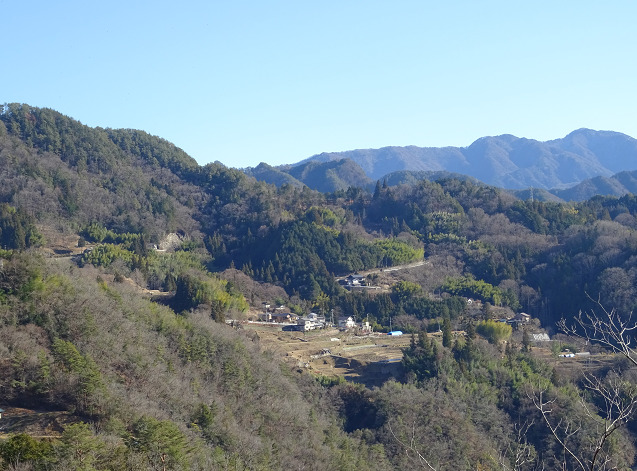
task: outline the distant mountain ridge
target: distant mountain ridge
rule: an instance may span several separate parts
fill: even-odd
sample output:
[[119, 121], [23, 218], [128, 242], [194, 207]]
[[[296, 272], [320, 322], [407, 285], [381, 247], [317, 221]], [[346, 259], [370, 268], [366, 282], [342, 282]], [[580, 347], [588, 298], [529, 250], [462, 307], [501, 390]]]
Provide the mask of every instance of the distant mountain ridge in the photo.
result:
[[564, 201], [584, 201], [589, 199], [596, 195], [613, 196], [620, 197], [629, 193], [637, 194], [637, 171], [624, 171], [610, 177], [600, 176], [585, 180], [570, 188], [564, 189], [556, 189], [549, 191]]
[[305, 166], [310, 162], [324, 163], [349, 159], [358, 164], [371, 181], [378, 180], [393, 172], [408, 171], [448, 172], [467, 175], [488, 184], [509, 189], [520, 189], [532, 187], [543, 189], [568, 188], [588, 179], [599, 177], [609, 177], [622, 171], [637, 170], [637, 140], [627, 135], [611, 131], [597, 131], [583, 128], [572, 132], [563, 138], [544, 142], [506, 134], [498, 136], [480, 138], [467, 147], [424, 148], [415, 146], [399, 147], [386, 147], [378, 149], [362, 149], [318, 154], [286, 168], [283, 172], [291, 174], [296, 167]]

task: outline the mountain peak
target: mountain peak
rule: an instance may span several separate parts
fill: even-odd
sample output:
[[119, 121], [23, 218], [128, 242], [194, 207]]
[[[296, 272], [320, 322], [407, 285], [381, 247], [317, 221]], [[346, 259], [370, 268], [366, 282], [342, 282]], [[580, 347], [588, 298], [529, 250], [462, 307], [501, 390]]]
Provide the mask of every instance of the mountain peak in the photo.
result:
[[349, 158], [358, 164], [371, 180], [379, 180], [389, 173], [399, 171], [445, 171], [468, 175], [486, 183], [510, 189], [533, 187], [546, 189], [571, 186], [587, 179], [599, 176], [610, 176], [620, 171], [637, 169], [637, 140], [627, 135], [611, 131], [597, 131], [586, 128], [580, 128], [559, 139], [544, 142], [526, 138], [520, 138], [510, 134], [481, 137], [467, 147], [446, 147], [438, 148], [410, 146], [406, 147], [388, 147], [340, 152], [323, 153], [305, 160], [299, 164], [314, 161], [324, 162]]

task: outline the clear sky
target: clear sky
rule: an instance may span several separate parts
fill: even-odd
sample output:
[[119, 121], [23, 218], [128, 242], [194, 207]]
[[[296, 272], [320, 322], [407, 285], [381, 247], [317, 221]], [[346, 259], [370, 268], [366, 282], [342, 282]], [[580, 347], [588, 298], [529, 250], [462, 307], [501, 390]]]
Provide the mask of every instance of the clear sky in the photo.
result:
[[202, 164], [218, 160], [231, 167], [257, 166], [261, 161], [274, 165], [296, 162], [320, 152], [391, 146], [466, 146], [481, 136], [507, 134], [542, 140], [555, 139], [581, 127], [619, 131], [637, 138], [637, 0], [599, 2], [586, 0], [486, 1], [369, 0], [211, 1], [56, 1], [0, 0], [1, 36], [0, 102], [16, 102], [51, 108], [91, 126], [140, 129], [175, 143]]

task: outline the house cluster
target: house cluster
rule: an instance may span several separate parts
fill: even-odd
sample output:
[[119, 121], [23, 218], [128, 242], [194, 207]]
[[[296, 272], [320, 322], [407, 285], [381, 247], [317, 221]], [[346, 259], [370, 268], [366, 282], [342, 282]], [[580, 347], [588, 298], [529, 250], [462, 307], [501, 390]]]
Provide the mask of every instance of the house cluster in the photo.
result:
[[531, 315], [521, 312], [523, 313], [517, 313], [513, 318], [507, 318], [499, 319], [499, 323], [500, 322], [506, 323], [511, 325], [515, 328], [519, 328], [521, 326], [529, 324], [531, 320]]
[[338, 318], [337, 325], [327, 320], [325, 316], [314, 313], [310, 313], [306, 316], [302, 317], [292, 313], [284, 306], [279, 306], [275, 308], [271, 308], [270, 304], [263, 302], [264, 312], [258, 314], [258, 320], [262, 322], [268, 322], [280, 324], [284, 324], [283, 330], [290, 330], [307, 331], [321, 329], [328, 327], [337, 327], [341, 330], [347, 330], [359, 327], [364, 332], [373, 332], [369, 322], [364, 321], [358, 325], [352, 316]]
[[301, 317], [288, 311], [284, 306], [280, 306], [274, 309], [270, 309], [270, 305], [264, 303], [264, 312], [258, 315], [259, 320], [263, 322], [270, 322], [274, 323], [285, 324], [286, 330], [295, 330], [306, 331], [324, 328], [328, 325], [324, 316], [320, 316], [315, 313], [311, 313], [304, 317]]
[[[314, 313], [310, 313], [307, 317], [297, 319], [298, 330], [305, 331], [319, 329], [332, 326], [332, 324], [326, 321], [325, 318]], [[338, 318], [337, 326], [341, 330], [348, 330], [356, 328], [360, 328], [365, 332], [371, 332], [372, 329], [368, 322], [362, 322], [359, 326], [352, 316]]]
[[352, 274], [344, 278], [338, 280], [339, 285], [349, 290], [359, 289], [363, 289], [374, 290], [380, 289], [380, 287], [370, 285], [370, 284], [364, 275], [356, 274]]
[[298, 330], [305, 331], [320, 329], [325, 328], [327, 324], [324, 316], [320, 316], [315, 313], [309, 313], [306, 317], [300, 318], [297, 321]]
[[258, 320], [263, 322], [284, 323], [291, 323], [296, 322], [299, 317], [289, 311], [286, 307], [282, 305], [274, 308], [272, 308], [270, 304], [266, 302], [262, 302], [264, 312], [258, 314]]

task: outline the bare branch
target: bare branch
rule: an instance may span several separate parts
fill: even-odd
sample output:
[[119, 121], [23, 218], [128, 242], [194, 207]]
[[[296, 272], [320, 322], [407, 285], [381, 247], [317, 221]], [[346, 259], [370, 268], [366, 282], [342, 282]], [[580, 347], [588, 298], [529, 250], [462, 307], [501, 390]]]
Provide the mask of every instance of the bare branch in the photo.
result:
[[637, 350], [634, 346], [634, 336], [637, 332], [637, 322], [633, 321], [632, 311], [624, 320], [615, 309], [608, 311], [599, 301], [589, 297], [598, 307], [599, 315], [594, 311], [585, 314], [580, 311], [575, 320], [575, 325], [567, 325], [565, 319], [561, 319], [558, 323], [558, 327], [566, 333], [589, 341], [598, 343], [608, 348], [612, 351], [623, 355], [635, 366], [637, 366]]
[[582, 471], [586, 471], [588, 469], [576, 454], [568, 447], [566, 443], [568, 439], [579, 432], [580, 427], [573, 429], [573, 423], [561, 420], [554, 426], [549, 419], [549, 416], [552, 412], [552, 405], [556, 400], [545, 400], [544, 395], [547, 389], [540, 389], [537, 394], [527, 396], [532, 400], [534, 405], [540, 412], [544, 421], [555, 439], [560, 444], [567, 454], [571, 456], [578, 464]]
[[423, 468], [428, 469], [432, 471], [437, 471], [415, 447], [415, 421], [412, 425], [412, 432], [409, 445], [405, 444], [402, 440], [400, 440], [394, 432], [390, 424], [388, 424], [390, 432], [394, 438], [401, 446], [407, 450], [411, 451], [417, 455], [419, 462]]
[[[587, 406], [586, 410], [589, 416], [599, 420], [600, 414], [603, 418], [603, 428], [599, 434], [593, 448], [593, 455], [591, 459], [591, 465], [594, 466], [600, 455], [607, 440], [613, 432], [628, 422], [637, 410], [637, 389], [632, 385], [621, 379], [618, 375], [614, 374], [605, 383], [595, 376], [585, 375], [585, 382], [584, 386], [603, 400], [603, 407], [598, 407], [599, 414], [592, 414]], [[610, 457], [606, 454], [602, 469], [610, 461]]]
[[[534, 461], [536, 457], [535, 450], [532, 445], [529, 444], [526, 438], [529, 429], [534, 425], [535, 421], [533, 420], [529, 421], [527, 420], [522, 424], [514, 423], [514, 430], [516, 433], [515, 449], [510, 444], [506, 450], [511, 457], [513, 465], [512, 471], [520, 471], [523, 466]], [[509, 467], [506, 461], [506, 453], [503, 452], [500, 456], [500, 464], [502, 467], [503, 471], [508, 471]]]
[[[584, 387], [601, 400], [597, 410], [593, 411], [581, 395], [580, 402], [586, 414], [598, 424], [597, 436], [592, 438], [590, 459], [578, 458], [573, 451], [566, 446], [567, 439], [575, 433], [571, 428], [571, 424], [560, 421], [557, 425], [552, 425], [549, 419], [552, 401], [543, 400], [544, 389], [532, 397], [534, 405], [540, 412], [549, 429], [557, 441], [563, 446], [567, 453], [577, 461], [582, 470], [607, 469], [611, 459], [610, 454], [604, 454], [604, 448], [609, 437], [619, 428], [626, 424], [637, 412], [637, 387], [621, 379], [616, 372], [603, 381], [594, 375], [584, 374]], [[574, 325], [567, 325], [563, 318], [557, 325], [566, 333], [604, 346], [614, 352], [622, 355], [630, 361], [633, 365], [637, 367], [637, 351], [634, 337], [637, 332], [637, 322], [633, 321], [632, 313], [622, 318], [615, 309], [607, 310], [601, 303], [599, 299], [595, 300], [588, 296], [597, 306], [596, 311], [584, 314], [580, 312], [576, 318]], [[584, 461], [589, 467], [584, 466]]]

